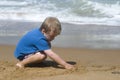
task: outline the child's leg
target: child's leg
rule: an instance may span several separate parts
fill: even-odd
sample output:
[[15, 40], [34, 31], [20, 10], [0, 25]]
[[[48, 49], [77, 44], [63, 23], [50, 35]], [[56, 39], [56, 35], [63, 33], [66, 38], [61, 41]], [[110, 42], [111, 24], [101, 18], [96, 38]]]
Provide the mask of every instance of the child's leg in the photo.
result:
[[17, 67], [21, 68], [25, 67], [26, 64], [40, 62], [42, 61], [47, 57], [45, 53], [38, 52], [34, 54], [29, 56], [16, 64]]

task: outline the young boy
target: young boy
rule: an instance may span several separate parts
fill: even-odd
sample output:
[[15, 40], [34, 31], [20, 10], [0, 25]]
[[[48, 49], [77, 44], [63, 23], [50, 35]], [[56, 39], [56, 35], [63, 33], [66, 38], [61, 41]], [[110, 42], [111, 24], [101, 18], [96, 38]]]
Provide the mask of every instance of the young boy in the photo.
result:
[[53, 17], [49, 17], [44, 20], [46, 21], [44, 21], [39, 29], [35, 29], [29, 32], [25, 35], [22, 38], [19, 42], [17, 46], [14, 54], [15, 56], [19, 61], [16, 65], [16, 66], [20, 68], [24, 68], [27, 64], [33, 63], [40, 62], [46, 59], [47, 55], [48, 56], [56, 62], [62, 66], [66, 69], [72, 69], [73, 67], [73, 65], [69, 64], [66, 62], [64, 60], [51, 50], [51, 43], [50, 43], [55, 37], [61, 33], [61, 24], [57, 18]]

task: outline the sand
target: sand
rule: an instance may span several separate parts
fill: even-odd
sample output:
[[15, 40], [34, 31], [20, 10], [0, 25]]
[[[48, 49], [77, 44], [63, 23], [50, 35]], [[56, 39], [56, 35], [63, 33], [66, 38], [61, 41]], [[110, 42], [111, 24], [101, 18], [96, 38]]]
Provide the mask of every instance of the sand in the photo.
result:
[[50, 59], [49, 58], [44, 62], [40, 64], [34, 65], [36, 66], [31, 65], [30, 67], [26, 67], [25, 69], [19, 69], [15, 67], [15, 63], [18, 61], [14, 58], [13, 54], [15, 47], [14, 45], [0, 45], [0, 80], [120, 80], [120, 50], [100, 49], [90, 49], [72, 48], [68, 48], [54, 47], [53, 50], [65, 60], [69, 63], [72, 64], [74, 64], [76, 68], [75, 70], [69, 70], [58, 68], [56, 63]]

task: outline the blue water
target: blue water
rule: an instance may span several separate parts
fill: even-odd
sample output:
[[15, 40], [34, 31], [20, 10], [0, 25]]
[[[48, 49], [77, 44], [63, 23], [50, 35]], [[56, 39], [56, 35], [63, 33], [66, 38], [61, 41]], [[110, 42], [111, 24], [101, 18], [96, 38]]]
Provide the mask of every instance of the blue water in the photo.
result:
[[38, 26], [39, 28], [40, 24], [39, 22], [43, 22], [44, 19], [49, 16], [53, 16], [58, 18], [62, 24], [62, 31], [61, 35], [57, 37], [53, 43], [54, 46], [65, 47], [69, 47], [96, 48], [101, 48], [120, 49], [120, 0], [0, 0], [0, 44], [17, 44], [17, 42], [20, 38], [22, 36], [27, 32], [37, 26]]
[[0, 19], [3, 20], [17, 20], [38, 21], [42, 21], [48, 16], [54, 16], [60, 19], [61, 22], [64, 22], [78, 24], [93, 24], [116, 25], [120, 25], [120, 0], [0, 0]]

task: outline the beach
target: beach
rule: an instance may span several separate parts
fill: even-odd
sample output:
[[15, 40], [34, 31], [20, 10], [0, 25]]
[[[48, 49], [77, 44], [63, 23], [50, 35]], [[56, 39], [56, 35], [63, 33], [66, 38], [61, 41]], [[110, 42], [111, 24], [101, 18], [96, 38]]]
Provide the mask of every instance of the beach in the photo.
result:
[[[0, 3], [0, 80], [120, 80], [120, 0], [1, 0]], [[57, 53], [60, 56], [67, 62], [75, 66], [75, 70], [67, 70], [62, 68], [48, 57], [45, 61], [38, 64], [32, 64], [27, 67], [23, 69], [18, 69], [15, 65], [18, 61], [14, 56], [14, 51], [18, 42], [21, 38], [24, 35], [29, 31], [36, 28], [39, 28], [42, 23], [46, 17], [50, 17], [49, 16], [58, 18], [60, 20], [62, 27], [62, 31], [60, 35], [56, 37], [54, 41], [51, 42], [53, 51]]]
[[69, 70], [63, 69], [56, 67], [57, 65], [55, 62], [48, 58], [45, 62], [39, 65], [28, 67], [27, 67], [24, 69], [18, 69], [15, 65], [17, 61], [14, 57], [13, 54], [15, 47], [16, 46], [10, 45], [0, 45], [0, 80], [37, 80], [53, 80], [51, 79], [58, 80], [67, 80], [65, 79], [74, 80], [102, 80], [100, 79], [109, 80], [119, 80], [120, 78], [120, 57], [119, 59], [120, 54], [120, 50], [101, 50], [89, 49], [71, 48], [63, 48], [55, 47], [52, 49], [66, 61], [69, 63], [74, 65], [76, 69], [74, 70]]
[[[53, 51], [57, 53], [60, 56], [66, 61], [71, 64], [75, 66], [75, 70], [68, 70], [58, 67], [60, 66], [49, 58], [40, 64], [34, 64], [30, 65], [24, 69], [20, 69], [15, 66], [15, 65], [18, 61], [14, 56], [14, 51], [18, 41], [25, 33], [34, 28], [36, 28], [35, 26], [38, 26], [37, 29], [39, 26], [38, 22], [34, 23], [36, 22], [15, 21], [1, 21], [0, 26], [0, 76], [0, 80], [44, 80], [72, 80], [103, 80], [101, 79], [108, 80], [119, 80], [120, 78], [120, 56], [119, 37], [114, 37], [118, 34], [119, 26], [115, 26], [87, 25], [79, 25], [64, 23], [62, 23], [62, 32], [52, 43], [52, 47]], [[9, 27], [12, 26], [12, 28]]]

